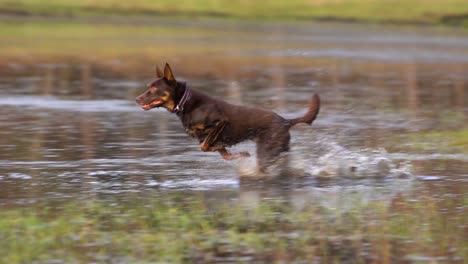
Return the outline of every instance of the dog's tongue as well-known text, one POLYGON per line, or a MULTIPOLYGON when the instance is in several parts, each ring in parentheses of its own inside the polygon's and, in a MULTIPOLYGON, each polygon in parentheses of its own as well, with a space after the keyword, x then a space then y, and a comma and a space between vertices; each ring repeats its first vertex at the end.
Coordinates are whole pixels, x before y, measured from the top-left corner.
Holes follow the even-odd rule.
POLYGON ((154 101, 148 104, 142 106, 143 109, 146 110, 150 110, 150 109, 159 105, 163 102, 159 100, 155 100, 157 101, 154 101))

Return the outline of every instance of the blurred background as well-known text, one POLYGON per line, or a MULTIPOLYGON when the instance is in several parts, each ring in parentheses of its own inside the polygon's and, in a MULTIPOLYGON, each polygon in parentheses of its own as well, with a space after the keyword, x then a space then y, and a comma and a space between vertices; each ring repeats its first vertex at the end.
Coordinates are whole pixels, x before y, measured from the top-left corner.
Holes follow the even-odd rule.
MULTIPOLYGON (((258 1, 188 0, 174 1, 138 0, 134 1, 0 0, 0 238, 0 263, 95 263, 206 262, 391 263, 464 263, 468 258, 467 225, 468 183, 468 0, 276 0, 258 1), (217 153, 201 153, 196 141, 186 135, 176 117, 161 108, 145 112, 133 102, 135 98, 155 76, 155 66, 169 62, 177 79, 187 81, 191 87, 236 104, 265 107, 289 118, 303 114, 313 93, 321 94, 322 104, 320 115, 311 127, 301 126, 292 131, 291 167, 303 178, 278 184, 261 182, 247 183, 238 179, 254 168, 255 157, 236 162, 223 161, 217 153)), ((233 147, 255 153, 252 142, 233 147)))

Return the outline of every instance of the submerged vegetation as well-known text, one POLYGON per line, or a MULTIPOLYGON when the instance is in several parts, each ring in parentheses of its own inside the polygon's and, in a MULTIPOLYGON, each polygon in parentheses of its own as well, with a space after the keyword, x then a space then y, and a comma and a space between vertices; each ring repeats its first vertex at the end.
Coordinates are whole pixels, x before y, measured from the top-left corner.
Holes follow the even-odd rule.
POLYGON ((379 23, 406 23, 460 25, 468 28, 468 2, 464 0, 332 0, 327 1, 319 0, 294 0, 286 1, 278 0, 256 1, 248 1, 184 0, 175 2, 167 0, 157 1, 140 0, 134 1, 119 1, 115 0, 101 1, 72 1, 50 0, 41 1, 35 0, 20 0, 16 1, 0 1, 0 12, 8 14, 20 15, 75 16, 92 15, 96 16, 123 15, 148 16, 191 16, 218 17, 278 20, 325 20, 348 21, 379 23))
POLYGON ((341 261, 357 263, 372 261, 387 263, 421 258, 454 262, 461 262, 468 257, 468 242, 465 238, 468 215, 459 212, 455 215, 440 213, 442 206, 446 212, 466 208, 468 201, 466 197, 461 207, 451 202, 428 198, 411 202, 387 204, 378 200, 362 206, 357 200, 355 208, 345 211, 324 208, 312 203, 301 208, 295 208, 281 200, 263 200, 256 208, 233 204, 209 204, 202 196, 190 201, 179 196, 169 196, 164 199, 145 205, 144 201, 125 204, 113 201, 75 201, 53 206, 38 206, 31 208, 1 209, 0 214, 0 262, 5 263, 29 263, 35 261, 48 263, 53 260, 60 260, 72 263, 100 261, 144 263, 163 262, 205 262, 234 260, 238 262, 263 261, 273 262, 306 260, 333 263, 341 261))

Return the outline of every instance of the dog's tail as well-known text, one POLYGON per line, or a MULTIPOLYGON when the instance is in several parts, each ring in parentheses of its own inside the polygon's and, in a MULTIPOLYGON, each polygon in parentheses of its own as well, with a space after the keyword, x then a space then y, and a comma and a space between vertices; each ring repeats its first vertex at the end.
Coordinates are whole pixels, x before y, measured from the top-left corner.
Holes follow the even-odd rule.
POLYGON ((287 120, 289 124, 290 128, 291 127, 299 123, 305 123, 310 125, 316 118, 319 112, 320 106, 320 99, 318 95, 314 94, 310 103, 309 106, 307 113, 303 116, 298 118, 290 119, 287 120))

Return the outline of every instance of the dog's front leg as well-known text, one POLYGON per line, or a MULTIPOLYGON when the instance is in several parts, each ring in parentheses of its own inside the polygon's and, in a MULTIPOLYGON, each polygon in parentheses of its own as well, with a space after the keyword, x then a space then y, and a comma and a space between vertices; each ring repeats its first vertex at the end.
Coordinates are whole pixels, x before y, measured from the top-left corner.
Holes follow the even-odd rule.
POLYGON ((226 122, 222 121, 221 121, 214 130, 210 131, 206 137, 201 144, 201 150, 205 152, 210 151, 218 151, 224 159, 229 160, 246 157, 250 157, 250 154, 247 152, 242 152, 235 154, 230 153, 228 150, 226 150, 224 146, 212 146, 212 145, 218 138, 220 134, 226 125, 226 122))
POLYGON ((230 153, 229 151, 224 148, 222 148, 218 150, 222 157, 226 160, 230 160, 247 157, 250 157, 250 154, 247 152, 242 152, 234 154, 230 153))
POLYGON ((218 137, 226 125, 226 123, 225 121, 221 121, 216 125, 215 129, 211 130, 205 138, 201 144, 201 150, 205 152, 208 151, 217 151, 220 149, 213 149, 217 147, 212 147, 212 145, 218 138, 218 137))
POLYGON ((250 154, 247 152, 242 152, 234 154, 233 154, 226 149, 225 147, 221 146, 211 146, 213 147, 209 147, 204 150, 202 149, 204 151, 218 151, 222 157, 226 160, 232 160, 240 158, 249 157, 250 157, 250 154))

